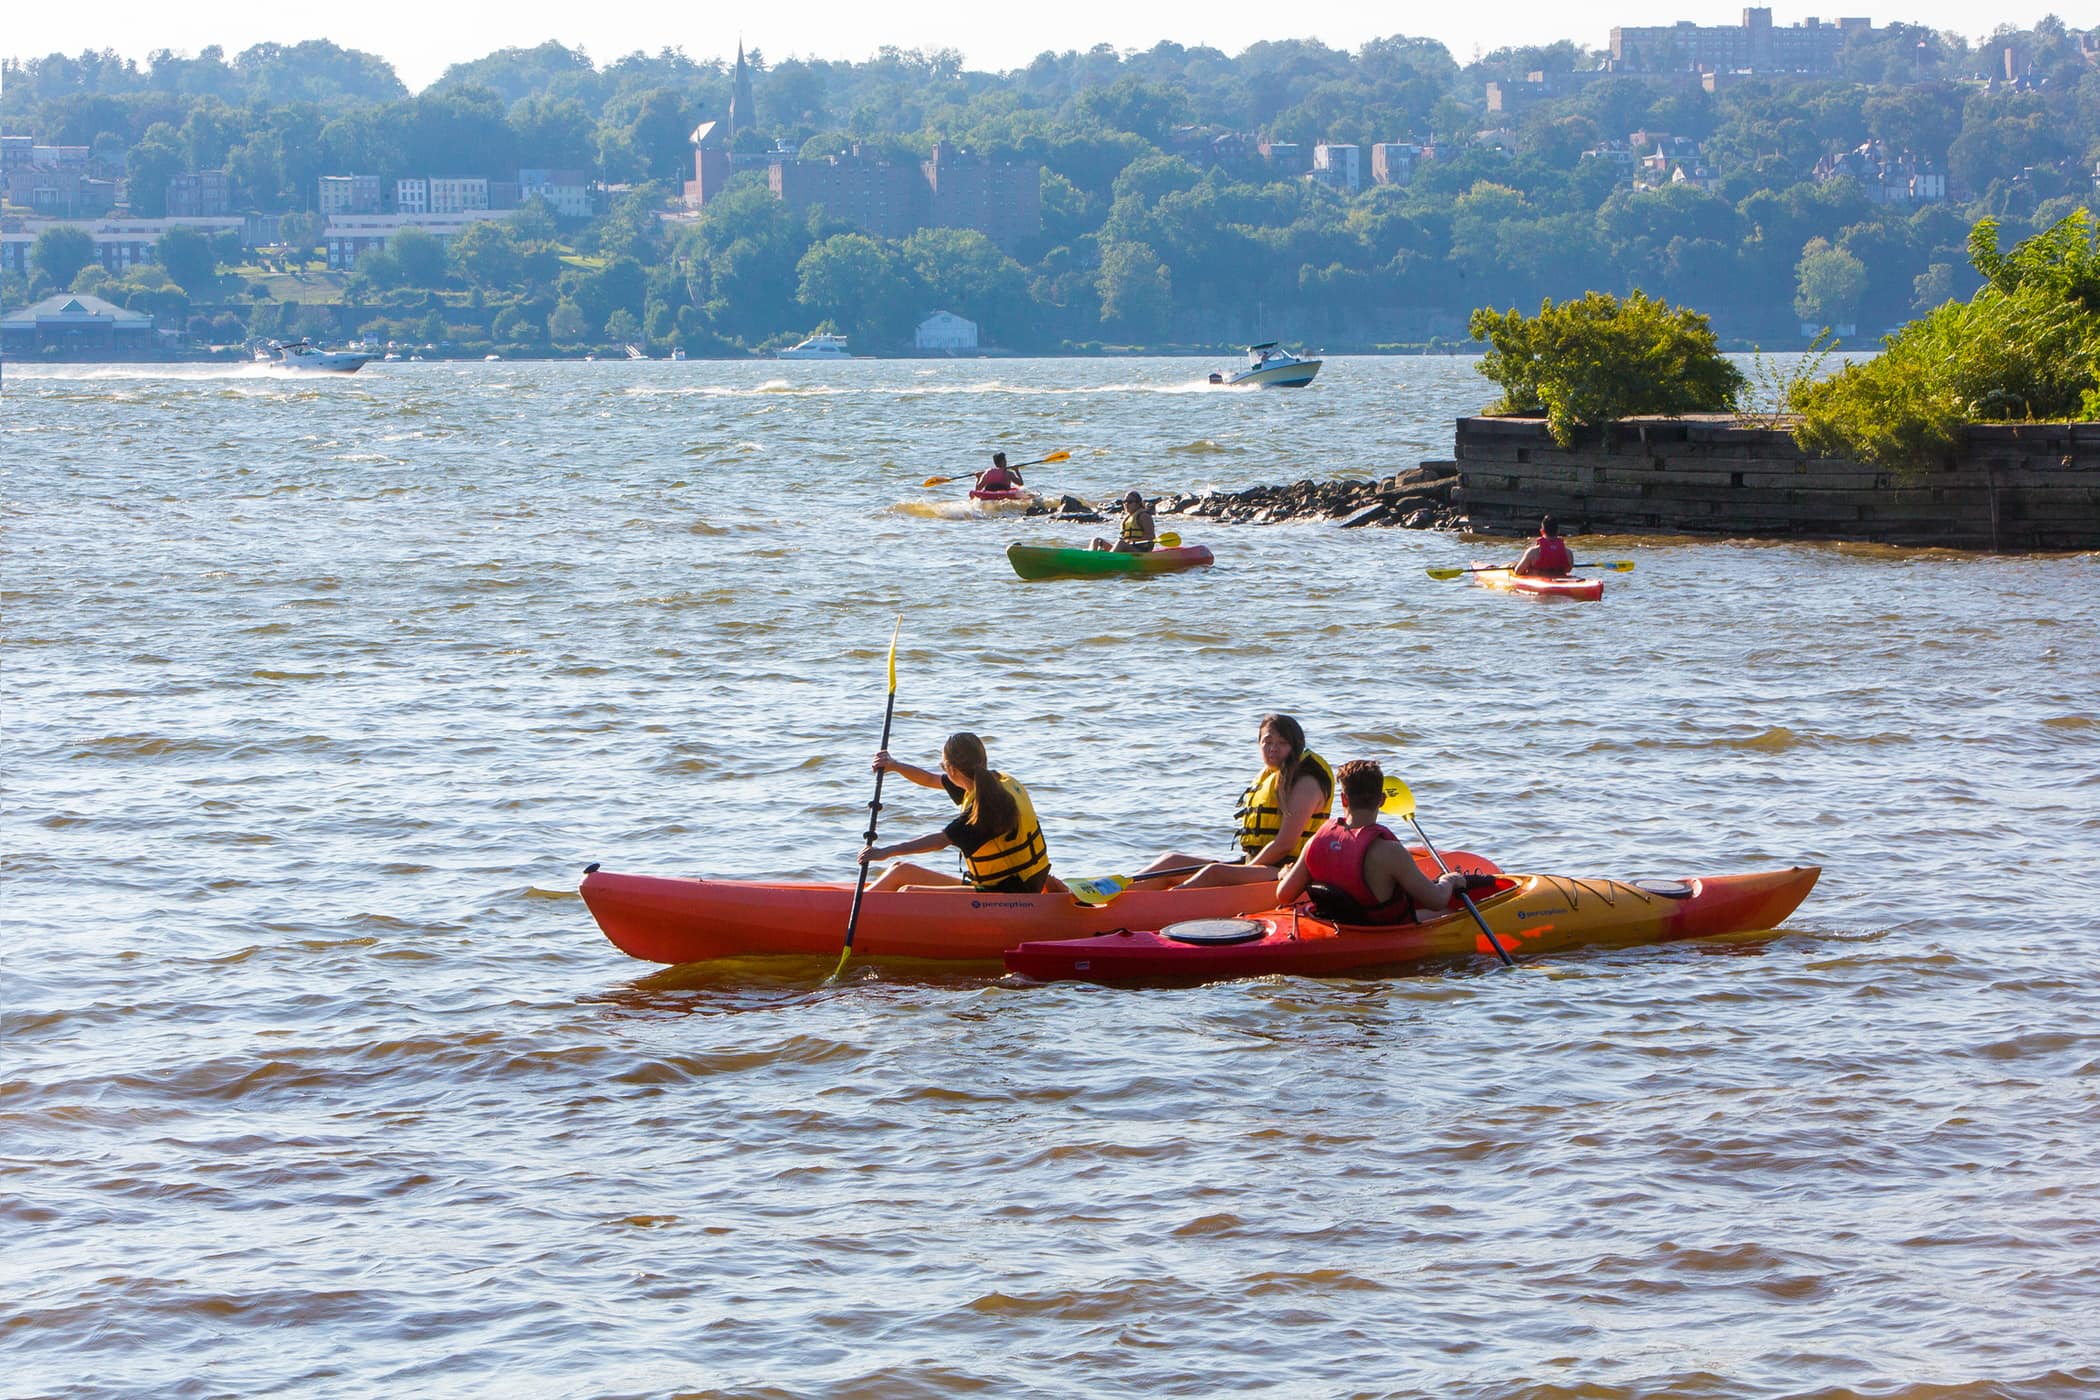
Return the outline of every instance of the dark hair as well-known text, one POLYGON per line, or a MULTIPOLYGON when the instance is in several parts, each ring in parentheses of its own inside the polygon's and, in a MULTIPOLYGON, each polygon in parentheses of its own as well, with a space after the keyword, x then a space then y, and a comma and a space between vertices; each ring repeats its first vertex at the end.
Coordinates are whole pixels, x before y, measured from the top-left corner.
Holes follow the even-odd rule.
POLYGON ((1341 789, 1346 806, 1359 806, 1383 803, 1384 777, 1381 765, 1374 760, 1353 760, 1340 765, 1335 771, 1336 785, 1341 789))
POLYGON ((1003 467, 1007 466, 1006 454, 1002 451, 995 451, 992 455, 992 459, 994 466, 1003 467))
MULTIPOLYGON (((1288 801, 1288 796, 1298 777, 1307 745, 1306 737, 1302 726, 1293 716, 1277 713, 1264 715, 1256 732, 1272 728, 1290 745, 1290 752, 1285 762, 1278 767, 1278 802, 1279 808, 1288 801)), ((1323 789, 1331 793, 1331 786, 1323 772, 1318 767, 1308 770, 1320 783, 1323 789)))
POLYGON ((1018 828, 1019 810, 1012 796, 1003 785, 992 779, 985 747, 979 736, 964 730, 951 735, 943 746, 942 755, 945 761, 968 779, 971 793, 963 808, 964 818, 999 834, 1011 834, 1018 828))
POLYGON ((1559 525, 1555 516, 1549 514, 1542 518, 1540 529, 1543 536, 1556 538, 1559 534, 1559 525))

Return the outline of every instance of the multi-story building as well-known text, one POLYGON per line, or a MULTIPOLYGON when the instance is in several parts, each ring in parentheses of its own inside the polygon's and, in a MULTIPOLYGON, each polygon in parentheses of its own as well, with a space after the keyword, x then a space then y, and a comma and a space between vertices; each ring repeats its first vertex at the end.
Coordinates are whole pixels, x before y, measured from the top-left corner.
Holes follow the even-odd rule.
POLYGON ((1257 149, 1273 177, 1292 178, 1305 174, 1309 168, 1304 150, 1298 143, 1277 141, 1264 137, 1258 142, 1257 149))
POLYGON ((401 178, 396 181, 394 208, 396 213, 406 215, 430 213, 430 199, 429 180, 420 178, 401 178))
POLYGON ((1357 145, 1320 142, 1315 145, 1311 177, 1344 193, 1355 194, 1362 188, 1360 150, 1357 145))
POLYGON ((474 223, 500 217, 496 211, 474 210, 442 213, 411 213, 338 215, 331 218, 322 233, 329 269, 350 270, 363 253, 384 246, 403 228, 414 228, 431 234, 448 245, 462 231, 474 223))
POLYGON ((1874 26, 1868 18, 1841 18, 1829 24, 1812 17, 1792 27, 1774 27, 1769 7, 1745 8, 1738 26, 1702 26, 1686 20, 1667 26, 1612 28, 1607 70, 1617 73, 1667 73, 1693 71, 1836 74, 1839 57, 1849 37, 1871 35, 1874 26))
POLYGON ((36 239, 46 228, 67 224, 86 229, 93 242, 96 262, 114 274, 120 274, 134 266, 157 261, 156 247, 161 236, 176 226, 196 229, 208 235, 231 232, 239 236, 245 246, 253 243, 251 222, 235 215, 231 217, 174 217, 154 219, 102 219, 98 220, 24 219, 20 227, 0 235, 0 270, 26 275, 30 269, 31 253, 36 239))
POLYGON ((477 177, 433 177, 428 180, 428 213, 439 214, 484 211, 489 209, 488 180, 477 177))
POLYGON ((1917 204, 1942 202, 1947 198, 1946 177, 1933 164, 1906 151, 1893 153, 1879 140, 1870 140, 1852 149, 1825 156, 1815 167, 1811 177, 1818 183, 1847 176, 1858 181, 1865 195, 1874 202, 1889 204, 1917 204))
POLYGON ((96 178, 86 174, 84 168, 55 168, 29 164, 0 172, 0 191, 4 191, 6 202, 48 218, 87 219, 100 217, 110 212, 116 201, 116 182, 96 178))
POLYGON ((0 134, 0 174, 27 168, 33 164, 34 137, 28 135, 0 134))
POLYGON ((1407 186, 1411 182, 1417 167, 1426 157, 1425 148, 1415 143, 1376 143, 1371 148, 1371 175, 1374 183, 1407 186))
POLYGON ((518 194, 520 200, 538 197, 545 200, 558 217, 588 218, 597 210, 590 177, 587 171, 530 168, 518 170, 518 194))
POLYGON ((994 162, 964 155, 944 142, 936 145, 932 158, 916 165, 889 162, 865 155, 857 145, 844 155, 806 161, 778 151, 756 156, 732 156, 720 124, 709 122, 694 131, 695 178, 686 185, 687 204, 699 209, 720 193, 737 170, 763 164, 772 191, 798 213, 820 204, 828 215, 894 241, 928 226, 976 229, 1009 251, 1040 231, 1040 166, 1031 162, 994 162))
POLYGON ((166 194, 166 213, 170 218, 226 216, 230 211, 230 184, 228 172, 224 170, 207 170, 176 175, 168 180, 166 194))
POLYGON ((379 213, 382 202, 381 180, 378 175, 350 175, 320 176, 318 187, 317 211, 324 216, 379 213))

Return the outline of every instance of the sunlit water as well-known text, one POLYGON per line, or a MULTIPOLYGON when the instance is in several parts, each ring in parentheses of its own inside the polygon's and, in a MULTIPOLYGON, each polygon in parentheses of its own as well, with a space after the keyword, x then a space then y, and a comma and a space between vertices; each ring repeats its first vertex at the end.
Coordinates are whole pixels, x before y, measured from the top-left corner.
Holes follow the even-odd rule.
MULTIPOLYGON (((1162 521, 1218 553, 1213 571, 1158 579, 1018 584, 1003 547, 1113 528, 924 518, 922 478, 1070 449, 1029 483, 1091 497, 1386 472, 1450 454, 1450 420, 1490 396, 1465 359, 1339 359, 1304 393, 1211 391, 1203 361, 375 365, 341 380, 241 368, 8 368, 3 406, 5 895, 0 922, 0 1391, 10 1395, 1461 1395, 2076 1395, 2100 1390, 2100 1030, 2089 952, 2100 889, 2100 558, 1973 556, 1803 544, 1585 538, 1579 555, 1638 560, 1597 605, 1545 605, 1423 575, 1510 547, 1417 532, 1162 521), (1378 755, 1412 782, 1429 835, 1527 870, 1664 877, 1820 862, 1824 882, 1779 936, 1379 981, 1268 980, 1143 993, 1023 984, 982 966, 756 964, 655 970, 612 949, 573 892, 579 869, 846 878, 863 822, 891 622, 902 613, 895 749, 926 763, 949 730, 975 727, 1035 795, 1061 873, 1103 874, 1168 848, 1219 846, 1265 710, 1296 712, 1331 759, 1378 755)), ((901 837, 945 821, 939 796, 905 787, 883 819, 901 837)))

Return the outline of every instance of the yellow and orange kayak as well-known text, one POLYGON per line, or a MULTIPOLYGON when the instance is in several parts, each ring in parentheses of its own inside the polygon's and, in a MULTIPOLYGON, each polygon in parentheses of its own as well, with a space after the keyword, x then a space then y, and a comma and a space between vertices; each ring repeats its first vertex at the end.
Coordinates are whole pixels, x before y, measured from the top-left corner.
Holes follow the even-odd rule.
POLYGON ((1481 586, 1496 590, 1536 596, 1588 601, 1601 600, 1604 583, 1599 578, 1574 576, 1546 577, 1516 574, 1507 568, 1490 568, 1475 561, 1470 577, 1481 586))
MULTIPOLYGON (((1114 984, 1183 984, 1277 974, 1319 976, 1411 968, 1493 952, 1478 926, 1462 906, 1418 924, 1372 928, 1347 926, 1318 918, 1305 906, 1240 917, 1198 919, 1143 932, 1120 931, 1083 938, 1024 943, 1004 955, 1008 969, 1039 980, 1082 980, 1114 984)), ((1640 882, 1541 875, 1503 876, 1474 900, 1481 915, 1511 957, 1535 956, 1581 948, 1638 945, 1776 928, 1800 906, 1818 880, 1820 867, 1796 867, 1784 871, 1640 882)))
MULTIPOLYGON (((586 870, 579 892, 608 940, 633 957, 663 964, 766 955, 837 956, 854 894, 852 883, 770 882, 660 877, 606 872, 594 864, 586 870)), ((920 886, 864 894, 855 936, 856 956, 997 961, 1005 951, 1030 940, 1068 939, 1122 928, 1155 927, 1184 920, 1236 916, 1272 906, 1276 886, 1267 882, 1191 890, 1137 886, 1099 907, 1084 905, 1065 892, 1028 895, 986 894, 965 886, 920 886)), ((1496 865, 1466 851, 1443 852, 1452 869, 1492 874, 1496 865)), ((1416 850, 1417 863, 1434 874, 1429 854, 1416 850)))

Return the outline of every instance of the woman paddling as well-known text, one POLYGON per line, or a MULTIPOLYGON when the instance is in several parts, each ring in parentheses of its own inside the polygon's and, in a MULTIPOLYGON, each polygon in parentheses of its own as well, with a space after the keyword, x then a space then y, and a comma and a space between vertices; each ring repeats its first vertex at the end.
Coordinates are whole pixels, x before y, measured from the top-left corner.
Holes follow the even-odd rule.
POLYGON ((1269 714, 1261 720, 1257 735, 1264 768, 1242 794, 1236 815, 1238 824, 1234 839, 1241 852, 1239 861, 1203 864, 1205 858, 1173 852, 1157 859, 1137 876, 1174 867, 1204 865, 1179 887, 1192 888, 1272 881, 1298 854, 1306 838, 1320 827, 1332 811, 1333 781, 1332 766, 1308 748, 1302 726, 1291 715, 1269 714))
POLYGON ((1557 519, 1549 514, 1542 518, 1538 537, 1512 567, 1512 574, 1539 577, 1564 577, 1571 572, 1573 565, 1572 556, 1566 543, 1560 536, 1557 519))
POLYGON ((976 475, 974 489, 987 492, 1011 490, 1023 487, 1025 483, 1018 469, 1008 467, 1006 454, 1002 451, 992 453, 992 466, 976 475))
POLYGON ((874 757, 874 770, 893 772, 922 787, 943 789, 962 810, 959 816, 938 832, 886 846, 868 845, 859 855, 862 863, 936 851, 952 845, 961 850, 966 880, 904 861, 893 865, 867 888, 876 891, 896 890, 907 885, 969 885, 990 893, 1034 893, 1066 889, 1051 876, 1047 846, 1027 792, 1019 782, 990 768, 983 741, 973 733, 958 732, 945 741, 938 773, 893 759, 885 749, 874 757))
POLYGON ((1377 820, 1384 797, 1384 773, 1376 761, 1360 760, 1345 763, 1334 773, 1347 813, 1322 825, 1278 882, 1278 906, 1290 904, 1316 884, 1325 887, 1316 893, 1315 908, 1345 923, 1380 926, 1415 922, 1417 910, 1441 912, 1469 887, 1466 875, 1452 872, 1433 880, 1423 872, 1406 846, 1377 820))

